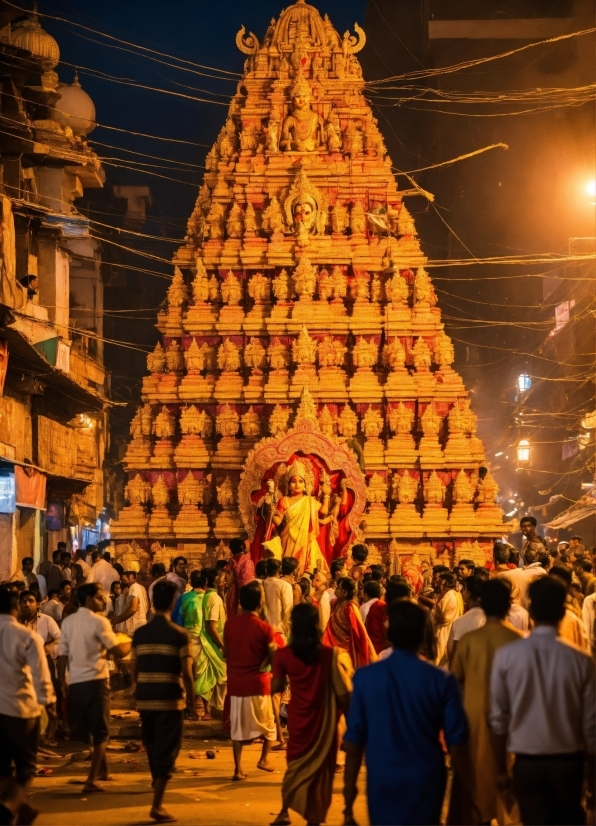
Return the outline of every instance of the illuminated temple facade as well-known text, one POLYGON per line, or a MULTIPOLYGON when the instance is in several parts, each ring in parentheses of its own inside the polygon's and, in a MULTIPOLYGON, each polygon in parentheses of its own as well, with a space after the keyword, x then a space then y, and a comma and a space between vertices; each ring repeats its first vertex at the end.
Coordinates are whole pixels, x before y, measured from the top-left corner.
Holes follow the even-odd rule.
POLYGON ((484 560, 504 527, 494 479, 483 467, 484 451, 462 379, 452 367, 454 356, 414 224, 395 179, 378 124, 364 96, 364 83, 357 55, 366 42, 362 29, 341 36, 317 9, 299 0, 272 22, 262 40, 241 28, 235 41, 246 57, 244 74, 231 101, 228 117, 206 160, 206 171, 188 227, 186 242, 174 257, 174 276, 156 324, 163 338, 148 358, 142 403, 134 418, 124 464, 128 474, 127 504, 111 527, 120 554, 165 561, 180 552, 196 565, 212 562, 232 536, 248 534, 255 560, 264 554, 261 500, 270 493, 275 501, 283 494, 281 470, 297 457, 307 462, 315 499, 325 478, 331 487, 331 521, 320 527, 319 544, 328 562, 365 538, 372 561, 391 560, 392 571, 420 571, 422 565, 463 556, 484 560))

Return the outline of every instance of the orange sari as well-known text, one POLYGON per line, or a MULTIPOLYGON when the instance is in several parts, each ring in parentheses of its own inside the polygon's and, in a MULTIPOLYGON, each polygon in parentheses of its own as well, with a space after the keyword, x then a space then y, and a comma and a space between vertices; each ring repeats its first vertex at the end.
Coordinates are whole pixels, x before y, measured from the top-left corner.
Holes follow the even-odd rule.
POLYGON ((325 645, 337 647, 348 652, 351 658, 354 669, 367 665, 377 659, 376 653, 366 630, 359 611, 355 603, 350 600, 341 603, 335 600, 332 606, 330 618, 322 640, 325 645))

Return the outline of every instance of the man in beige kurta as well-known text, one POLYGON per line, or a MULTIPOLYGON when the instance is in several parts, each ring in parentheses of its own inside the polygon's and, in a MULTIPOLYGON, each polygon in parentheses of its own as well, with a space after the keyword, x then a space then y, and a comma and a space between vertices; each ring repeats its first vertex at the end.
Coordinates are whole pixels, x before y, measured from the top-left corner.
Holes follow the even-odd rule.
MULTIPOLYGON (((458 643, 451 669, 461 686, 470 729, 469 747, 476 794, 476 801, 480 814, 480 823, 488 822, 496 818, 501 826, 520 822, 516 804, 498 791, 497 782, 505 776, 505 754, 504 745, 488 726, 489 694, 490 674, 495 652, 502 646, 520 639, 522 635, 505 621, 511 601, 510 591, 505 584, 498 579, 493 579, 485 584, 481 593, 480 603, 487 617, 486 625, 462 636, 458 643)), ((462 803, 460 789, 453 788, 449 823, 462 823, 459 814, 462 803)))
POLYGON ((446 669, 448 661, 447 645, 452 624, 457 619, 463 615, 463 602, 460 594, 455 590, 456 578, 452 573, 443 573, 441 577, 441 596, 433 611, 433 624, 435 632, 437 655, 435 664, 446 669))

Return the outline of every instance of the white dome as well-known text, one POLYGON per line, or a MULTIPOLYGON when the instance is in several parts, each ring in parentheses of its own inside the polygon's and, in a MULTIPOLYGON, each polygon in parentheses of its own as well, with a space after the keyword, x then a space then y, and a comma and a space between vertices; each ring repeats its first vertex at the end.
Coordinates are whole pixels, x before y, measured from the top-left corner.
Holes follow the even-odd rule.
POLYGON ((60 55, 59 47, 55 39, 41 28, 37 14, 33 13, 26 18, 14 24, 10 37, 11 45, 28 51, 35 57, 42 60, 45 70, 54 68, 59 61, 60 55))
POLYGON ((81 87, 76 77, 71 85, 65 84, 59 84, 57 91, 61 96, 54 106, 53 118, 63 126, 69 126, 75 135, 86 136, 95 128, 96 124, 95 120, 96 112, 94 104, 91 98, 81 87))

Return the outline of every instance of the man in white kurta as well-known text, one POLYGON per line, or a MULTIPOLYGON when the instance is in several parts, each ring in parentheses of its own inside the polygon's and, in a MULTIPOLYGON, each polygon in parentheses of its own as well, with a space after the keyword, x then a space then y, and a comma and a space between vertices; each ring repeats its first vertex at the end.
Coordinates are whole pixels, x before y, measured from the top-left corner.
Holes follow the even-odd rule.
POLYGON ((433 611, 433 622, 437 647, 437 657, 435 662, 439 667, 448 668, 448 654, 447 647, 452 624, 457 619, 463 615, 463 602, 460 594, 455 590, 456 584, 455 574, 448 572, 441 574, 441 595, 433 611))

